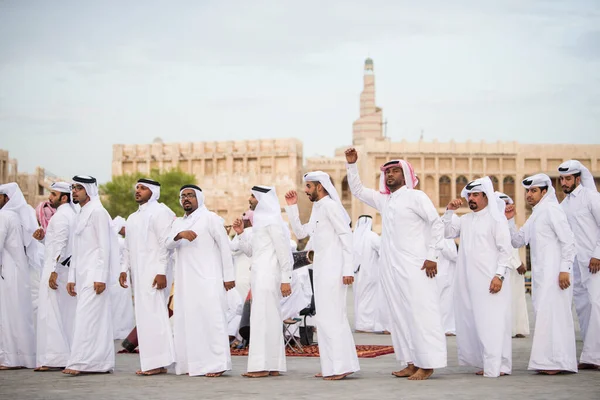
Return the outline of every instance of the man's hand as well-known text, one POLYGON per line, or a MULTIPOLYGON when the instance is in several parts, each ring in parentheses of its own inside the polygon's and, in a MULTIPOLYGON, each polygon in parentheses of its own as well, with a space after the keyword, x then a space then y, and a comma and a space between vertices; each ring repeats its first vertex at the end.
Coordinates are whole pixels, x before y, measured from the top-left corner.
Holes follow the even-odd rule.
POLYGON ((507 204, 505 208, 505 215, 507 219, 508 220, 513 219, 516 214, 516 210, 514 204, 507 204))
POLYGON ((176 241, 183 239, 185 239, 191 242, 196 239, 197 235, 194 231, 190 230, 186 230, 188 231, 183 231, 178 233, 174 239, 176 241))
POLYGON ((75 290, 75 283, 70 282, 68 283, 67 284, 67 291, 70 296, 75 297, 77 294, 75 290))
POLYGON ((235 287, 235 281, 227 281, 229 282, 224 282, 224 287, 227 292, 235 287))
POLYGON ((156 289, 161 290, 165 288, 167 286, 167 282, 166 275, 157 274, 154 279, 152 286, 152 287, 156 287, 156 289))
POLYGON ((127 273, 125 272, 121 272, 119 278, 119 283, 122 288, 128 288, 127 281, 127 273))
POLYGON ((449 202, 447 206, 447 210, 452 210, 452 211, 456 210, 461 207, 462 203, 462 199, 458 198, 460 199, 455 199, 449 202))
POLYGON ((523 263, 521 263, 521 264, 517 269, 517 273, 518 271, 519 275, 523 275, 525 274, 527 270, 523 263))
POLYGON ((281 286, 281 293, 283 297, 287 297, 291 295, 292 292, 291 285, 290 283, 282 283, 281 286))
POLYGON ((243 221, 239 218, 235 220, 234 221, 232 225, 233 228, 236 233, 236 234, 240 235, 243 233, 244 229, 243 221))
POLYGON ((595 258, 591 258, 589 265, 589 269, 590 273, 594 274, 600 271, 600 259, 595 258))
POLYGON ((291 206, 297 204, 298 198, 297 192, 294 190, 289 190, 285 195, 286 202, 288 206, 291 206))
POLYGON ((33 238, 39 241, 43 240, 45 236, 45 233, 43 229, 42 228, 38 228, 33 234, 33 238))
POLYGON ((570 273, 568 272, 560 272, 559 275, 559 285, 562 290, 563 290, 567 289, 570 285, 570 273))
POLYGON ((99 295, 103 293, 106 288, 106 284, 101 282, 94 282, 94 289, 97 295, 99 295))
POLYGON ((345 151, 346 160, 348 164, 353 164, 357 162, 358 156, 357 152, 355 148, 350 148, 345 151))
POLYGON ((52 272, 50 275, 49 282, 49 287, 54 290, 57 290, 58 288, 57 279, 58 275, 56 272, 52 272))
POLYGON ((489 292, 492 294, 498 293, 501 290, 503 282, 502 281, 498 276, 494 276, 494 277, 491 281, 489 288, 489 292))
POLYGON ((429 278, 433 278, 436 276, 437 272, 437 263, 426 259, 421 270, 426 270, 426 274, 429 278))
POLYGON ((354 277, 352 276, 343 276, 343 284, 345 285, 349 285, 353 284, 354 280, 354 277))

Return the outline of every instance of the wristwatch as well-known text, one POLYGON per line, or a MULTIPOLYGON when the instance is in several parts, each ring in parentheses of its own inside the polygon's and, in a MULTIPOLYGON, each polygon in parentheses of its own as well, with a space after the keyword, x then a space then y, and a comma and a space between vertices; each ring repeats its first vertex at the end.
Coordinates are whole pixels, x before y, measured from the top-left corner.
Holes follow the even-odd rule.
POLYGON ((499 278, 503 283, 504 280, 504 276, 503 276, 499 274, 495 274, 495 276, 499 278))

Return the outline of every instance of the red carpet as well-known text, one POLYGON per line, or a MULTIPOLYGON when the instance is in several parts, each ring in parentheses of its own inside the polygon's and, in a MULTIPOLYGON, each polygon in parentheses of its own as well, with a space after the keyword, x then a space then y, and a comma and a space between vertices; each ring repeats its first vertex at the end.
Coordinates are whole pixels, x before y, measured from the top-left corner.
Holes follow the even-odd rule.
MULTIPOLYGON (((392 346, 378 345, 356 345, 357 354, 359 358, 373 358, 381 355, 392 354, 394 351, 392 346)), ((286 347, 286 356, 291 357, 319 357, 318 345, 311 345, 309 346, 303 346, 303 353, 296 353, 286 347)), ((248 349, 236 350, 238 349, 231 349, 231 356, 248 356, 248 349)))

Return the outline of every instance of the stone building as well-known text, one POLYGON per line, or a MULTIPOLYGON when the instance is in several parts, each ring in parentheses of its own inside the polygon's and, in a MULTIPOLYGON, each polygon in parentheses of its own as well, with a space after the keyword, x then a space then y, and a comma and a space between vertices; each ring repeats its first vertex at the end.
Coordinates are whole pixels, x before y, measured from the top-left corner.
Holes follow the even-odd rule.
POLYGON ((50 184, 56 180, 54 176, 47 173, 42 167, 37 167, 33 174, 18 172, 18 163, 16 159, 10 159, 8 151, 0 149, 0 184, 12 182, 16 182, 19 186, 26 200, 31 206, 35 207, 41 202, 47 199, 47 193, 46 189, 50 184))

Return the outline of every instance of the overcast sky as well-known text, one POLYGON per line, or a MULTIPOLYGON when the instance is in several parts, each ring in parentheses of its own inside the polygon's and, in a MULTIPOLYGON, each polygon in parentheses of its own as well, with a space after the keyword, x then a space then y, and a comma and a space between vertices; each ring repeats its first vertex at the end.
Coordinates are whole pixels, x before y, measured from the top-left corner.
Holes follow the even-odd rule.
POLYGON ((377 100, 388 122, 388 135, 395 140, 417 141, 423 129, 425 140, 471 140, 567 143, 600 143, 600 0, 413 0, 225 1, 122 1, 0 0, 0 146, 18 159, 20 171, 32 172, 37 164, 58 175, 93 174, 102 182, 111 179, 112 143, 150 143, 157 136, 166 142, 297 137, 304 142, 304 156, 333 155, 334 148, 351 143, 352 122, 357 118, 365 57, 373 58, 375 65, 377 100))

